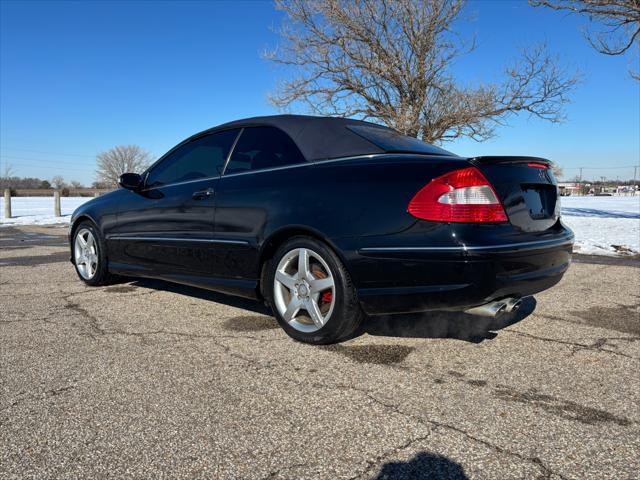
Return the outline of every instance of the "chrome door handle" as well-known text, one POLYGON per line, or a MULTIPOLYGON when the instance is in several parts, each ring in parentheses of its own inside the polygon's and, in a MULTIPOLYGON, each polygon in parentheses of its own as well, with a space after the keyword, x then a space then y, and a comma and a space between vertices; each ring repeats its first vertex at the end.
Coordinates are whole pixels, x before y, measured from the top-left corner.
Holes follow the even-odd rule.
POLYGON ((205 190, 197 191, 192 194, 192 198, 197 200, 207 198, 211 196, 216 192, 213 188, 208 188, 205 190))

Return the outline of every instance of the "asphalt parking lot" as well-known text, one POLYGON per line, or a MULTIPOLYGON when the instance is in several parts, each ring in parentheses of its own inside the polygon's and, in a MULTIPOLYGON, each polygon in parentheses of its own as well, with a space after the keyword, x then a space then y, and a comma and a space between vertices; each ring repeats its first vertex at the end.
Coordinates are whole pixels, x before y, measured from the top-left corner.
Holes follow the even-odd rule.
POLYGON ((322 479, 407 478, 486 478, 613 479, 636 478, 640 467, 640 270, 638 261, 614 261, 578 258, 559 286, 528 301, 518 315, 498 322, 459 314, 436 314, 371 320, 354 340, 328 347, 312 347, 289 340, 260 304, 195 289, 149 280, 131 280, 103 288, 87 288, 78 280, 68 259, 65 228, 59 227, 0 228, 0 478, 318 478, 322 479))

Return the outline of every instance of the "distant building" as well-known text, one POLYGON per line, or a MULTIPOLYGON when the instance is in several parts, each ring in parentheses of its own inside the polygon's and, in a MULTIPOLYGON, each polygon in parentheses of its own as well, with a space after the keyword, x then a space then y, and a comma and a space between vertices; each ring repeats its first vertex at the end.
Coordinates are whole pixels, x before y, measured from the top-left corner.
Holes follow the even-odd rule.
POLYGON ((558 182, 558 186, 561 196, 580 195, 582 190, 582 187, 580 183, 564 182, 558 182))
POLYGON ((638 187, 638 185, 621 185, 623 186, 618 186, 616 190, 616 194, 621 195, 637 195, 640 193, 638 187))

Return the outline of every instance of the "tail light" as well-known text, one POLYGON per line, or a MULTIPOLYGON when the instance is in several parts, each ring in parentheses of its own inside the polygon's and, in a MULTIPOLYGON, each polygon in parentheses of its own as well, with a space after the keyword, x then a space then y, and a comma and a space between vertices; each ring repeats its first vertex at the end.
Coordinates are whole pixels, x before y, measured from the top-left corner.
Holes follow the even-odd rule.
POLYGON ((508 219, 493 187, 477 168, 471 167, 453 171, 434 179, 424 187, 413 197, 408 206, 408 212, 419 219, 442 222, 460 222, 469 223, 492 222, 506 222, 508 219))
POLYGON ((537 162, 529 162, 528 165, 528 167, 543 169, 548 169, 550 165, 546 164, 537 162))

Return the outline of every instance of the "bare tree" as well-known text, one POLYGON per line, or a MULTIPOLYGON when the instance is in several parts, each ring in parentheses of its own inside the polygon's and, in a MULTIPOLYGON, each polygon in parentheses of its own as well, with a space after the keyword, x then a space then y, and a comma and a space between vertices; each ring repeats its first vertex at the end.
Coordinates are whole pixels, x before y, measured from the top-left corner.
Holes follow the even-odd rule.
POLYGON ((107 183, 98 181, 94 181, 92 184, 92 188, 97 189, 108 189, 113 187, 114 186, 110 183, 107 183))
POLYGON ((124 173, 142 173, 149 165, 151 161, 151 154, 147 151, 136 145, 126 145, 122 146, 117 146, 105 152, 97 154, 97 166, 96 179, 98 183, 106 184, 110 186, 116 186, 119 178, 124 173))
POLYGON ((563 105, 568 102, 568 94, 577 82, 577 75, 567 74, 547 52, 543 45, 522 52, 522 57, 506 68, 503 82, 468 86, 455 79, 450 67, 460 56, 473 50, 475 43, 463 41, 453 30, 453 24, 460 16, 465 0, 276 0, 277 7, 287 14, 280 33, 284 44, 265 55, 274 62, 296 68, 297 75, 281 84, 270 100, 282 109, 301 104, 318 114, 362 118, 378 122, 429 142, 452 140, 465 135, 479 141, 492 137, 497 126, 505 123, 509 116, 522 112, 553 122, 563 121, 563 105))
POLYGON ((14 176, 15 171, 13 167, 9 162, 5 162, 5 164, 2 175, 0 176, 4 179, 8 179, 14 176))
POLYGON ((83 188, 82 182, 76 181, 75 180, 70 182, 71 186, 75 189, 78 189, 83 188))
POLYGON ((0 176, 0 191, 6 188, 15 189, 33 189, 40 188, 42 184, 43 180, 34 177, 0 176))
MULTIPOLYGON (((599 52, 608 55, 622 55, 634 46, 638 47, 640 43, 640 0, 528 0, 532 6, 543 6, 562 11, 587 15, 591 24, 595 24, 596 28, 586 32, 587 41, 599 52)), ((630 71, 633 78, 640 80, 640 71, 630 71)))
POLYGON ((559 165, 557 163, 553 163, 551 167, 552 171, 554 175, 557 179, 561 179, 563 176, 563 168, 559 165))
POLYGON ((55 176, 51 179, 51 183, 55 189, 60 189, 64 188, 65 184, 64 178, 62 176, 58 175, 56 176, 55 176))

